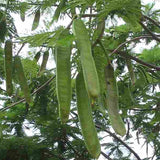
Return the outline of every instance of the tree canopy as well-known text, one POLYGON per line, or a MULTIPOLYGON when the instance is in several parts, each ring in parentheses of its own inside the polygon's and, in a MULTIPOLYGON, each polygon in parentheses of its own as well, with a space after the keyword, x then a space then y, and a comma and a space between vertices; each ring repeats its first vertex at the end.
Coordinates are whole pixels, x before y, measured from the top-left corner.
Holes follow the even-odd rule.
POLYGON ((88 160, 95 159, 101 156, 109 160, 131 160, 135 159, 140 160, 158 160, 160 156, 160 49, 159 45, 160 39, 160 10, 154 8, 154 3, 144 5, 141 0, 30 0, 8 0, 0 5, 0 108, 0 160, 69 160, 73 159, 78 160, 88 160), (15 25, 17 14, 23 23, 27 18, 33 23, 25 28, 30 28, 30 32, 23 35, 19 34, 20 28, 15 25), (145 157, 136 152, 132 146, 137 144, 146 148, 146 153, 145 157), (137 50, 143 41, 146 48, 137 50), (26 135, 27 131, 33 132, 32 136, 26 135), (137 137, 132 145, 133 138, 137 137), (147 48, 151 43, 153 47, 147 48), (24 56, 23 47, 26 53, 24 56))

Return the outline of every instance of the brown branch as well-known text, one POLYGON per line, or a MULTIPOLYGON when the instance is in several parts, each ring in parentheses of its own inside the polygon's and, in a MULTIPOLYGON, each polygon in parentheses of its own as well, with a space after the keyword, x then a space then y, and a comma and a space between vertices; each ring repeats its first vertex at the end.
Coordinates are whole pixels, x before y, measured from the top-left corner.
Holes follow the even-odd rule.
MULTIPOLYGON (((33 6, 37 6, 44 5, 43 3, 36 3, 30 2, 26 4, 33 6)), ((20 3, 16 3, 12 2, 8 5, 17 6, 19 6, 20 3)), ((2 3, 0 3, 0 6, 5 7, 6 7, 6 4, 2 3)), ((59 5, 55 4, 50 5, 53 6, 57 7, 59 5)))
POLYGON ((88 17, 97 17, 99 15, 97 14, 82 14, 79 16, 85 18, 88 17))
MULTIPOLYGON (((110 55, 112 55, 118 51, 120 49, 126 45, 126 43, 128 43, 142 39, 149 38, 154 38, 152 36, 148 35, 143 35, 145 36, 136 37, 132 39, 126 41, 122 43, 115 49, 114 49, 110 55)), ((160 35, 156 35, 159 36, 160 36, 160 35)))
POLYGON ((24 42, 18 51, 16 55, 20 55, 19 54, 25 45, 25 44, 24 42))
POLYGON ((150 31, 142 22, 139 22, 140 24, 144 29, 145 30, 150 34, 153 38, 154 39, 160 42, 160 38, 158 38, 158 36, 150 31))
POLYGON ((101 151, 101 154, 106 158, 109 160, 114 160, 112 159, 108 156, 108 155, 101 151))
POLYGON ((128 109, 130 110, 142 112, 149 111, 160 111, 160 108, 156 108, 146 109, 141 109, 131 108, 133 109, 128 109))
POLYGON ((7 91, 3 89, 0 87, 0 90, 4 92, 8 92, 7 91))
POLYGON ((156 66, 152 64, 150 64, 139 59, 131 55, 126 53, 127 52, 121 51, 116 51, 117 53, 123 57, 131 59, 141 64, 150 68, 152 68, 158 71, 160 71, 160 66, 156 66))
MULTIPOLYGON (((32 97, 35 93, 39 92, 39 90, 40 90, 51 82, 56 76, 55 75, 52 77, 46 82, 37 89, 34 91, 33 92, 32 94, 31 92, 32 97)), ((25 98, 22 99, 14 103, 7 107, 5 107, 1 109, 0 110, 2 112, 15 106, 18 104, 19 104, 26 101, 25 98)))
POLYGON ((111 136, 117 140, 125 146, 130 152, 134 154, 134 156, 138 159, 136 160, 141 160, 141 159, 136 152, 123 141, 119 138, 113 133, 107 130, 96 124, 96 128, 100 129, 106 132, 111 136))
POLYGON ((160 28, 160 23, 149 17, 145 15, 143 15, 144 18, 148 20, 154 24, 158 27, 160 28))

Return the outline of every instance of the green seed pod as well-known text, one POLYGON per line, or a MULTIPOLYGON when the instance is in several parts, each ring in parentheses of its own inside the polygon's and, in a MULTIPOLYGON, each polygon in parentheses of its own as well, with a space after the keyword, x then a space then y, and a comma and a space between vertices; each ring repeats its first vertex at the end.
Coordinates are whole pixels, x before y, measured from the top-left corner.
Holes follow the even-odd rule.
POLYGON ((43 55, 43 59, 42 62, 38 75, 40 75, 46 68, 47 63, 49 56, 49 51, 45 51, 43 55))
POLYGON ((34 30, 38 27, 40 19, 40 9, 38 9, 35 14, 35 15, 32 26, 32 32, 34 30))
POLYGON ((7 40, 5 43, 4 54, 5 52, 5 64, 4 62, 5 66, 6 82, 6 90, 8 95, 11 96, 13 91, 12 78, 12 42, 11 40, 7 40))
POLYGON ((79 51, 80 51, 80 57, 83 71, 86 88, 88 93, 91 97, 96 98, 98 97, 100 93, 100 89, 98 77, 94 60, 92 56, 91 47, 91 45, 89 37, 88 32, 82 20, 78 19, 77 19, 73 21, 73 32, 76 38, 77 43, 79 51))
POLYGON ((7 32, 6 18, 5 17, 1 17, 3 18, 0 20, 0 39, 3 43, 4 42, 5 36, 7 32))
POLYGON ((89 152, 93 158, 98 158, 100 154, 101 150, 100 144, 99 141, 97 134, 97 132, 94 124, 92 115, 92 111, 88 94, 86 90, 85 84, 84 81, 83 74, 81 73, 79 73, 76 79, 76 88, 77 102, 78 116, 80 123, 82 133, 86 147, 89 152))
POLYGON ((98 40, 101 39, 101 38, 103 35, 105 28, 105 19, 104 19, 100 21, 98 21, 97 28, 96 28, 94 33, 93 34, 93 42, 94 42, 92 46, 95 46, 98 40))
POLYGON ((40 50, 39 53, 38 51, 34 57, 34 58, 37 63, 39 59, 41 55, 41 54, 40 50))
MULTIPOLYGON (((65 45, 67 46, 60 45, 55 48, 56 60, 56 87, 58 100, 59 106, 59 115, 62 122, 65 123, 68 119, 70 111, 71 99, 71 64, 70 60, 71 52, 71 45, 65 45)), ((59 38, 60 39, 66 38, 64 37, 70 34, 68 30, 64 30, 61 34, 59 38)))
POLYGON ((127 66, 130 76, 132 84, 133 85, 135 85, 136 77, 135 79, 135 74, 133 68, 132 63, 130 59, 126 59, 126 62, 127 66))
POLYGON ((65 0, 61 0, 60 3, 55 11, 54 16, 54 20, 58 21, 60 14, 65 5, 66 0, 65 2, 65 0))
POLYGON ((119 111, 118 93, 118 89, 115 75, 114 74, 114 70, 111 64, 108 64, 105 69, 106 86, 107 91, 106 98, 107 107, 109 116, 111 123, 112 126, 116 133, 122 136, 123 136, 127 133, 126 132, 125 126, 120 116, 119 111))
POLYGON ((16 74, 20 85, 22 91, 23 91, 25 98, 26 102, 29 103, 31 102, 31 97, 29 87, 27 83, 27 81, 24 73, 23 68, 20 57, 19 56, 15 56, 14 59, 14 65, 16 74))

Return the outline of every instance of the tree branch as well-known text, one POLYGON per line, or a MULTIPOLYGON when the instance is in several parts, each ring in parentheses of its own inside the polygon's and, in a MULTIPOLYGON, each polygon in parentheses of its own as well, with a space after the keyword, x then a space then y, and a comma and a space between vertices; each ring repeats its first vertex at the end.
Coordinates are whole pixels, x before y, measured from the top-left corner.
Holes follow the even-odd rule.
POLYGON ((96 128, 100 129, 106 132, 111 136, 117 140, 125 146, 130 152, 134 154, 134 156, 138 159, 136 160, 141 160, 137 153, 123 141, 114 134, 111 132, 107 130, 96 124, 96 126, 95 124, 96 128))
POLYGON ((150 64, 141 60, 137 58, 132 56, 132 55, 125 53, 127 52, 121 51, 117 51, 117 53, 123 57, 131 59, 141 64, 150 68, 152 68, 158 71, 160 71, 160 66, 156 66, 152 64, 150 64))
POLYGON ((20 55, 19 54, 25 45, 25 44, 24 42, 18 51, 16 55, 20 55))
POLYGON ((154 24, 158 27, 160 28, 160 23, 149 17, 145 15, 143 15, 144 18, 148 20, 154 24))
POLYGON ((160 108, 156 108, 146 109, 141 109, 131 108, 133 109, 128 109, 130 110, 142 112, 149 111, 160 111, 160 108))
POLYGON ((139 22, 140 24, 144 29, 145 30, 150 34, 153 38, 154 39, 160 42, 160 40, 157 36, 157 35, 153 33, 141 22, 139 22))
POLYGON ((89 17, 97 17, 99 15, 97 14, 81 14, 80 16, 84 18, 89 17))
MULTIPOLYGON (((43 3, 39 3, 29 2, 26 4, 33 6, 38 6, 43 5, 43 3)), ((8 5, 17 6, 19 6, 20 3, 16 3, 12 2, 8 5)), ((0 3, 0 6, 5 7, 6 7, 6 4, 2 3, 0 3)), ((57 7, 59 5, 55 4, 50 5, 53 6, 57 7)))
POLYGON ((101 151, 101 154, 106 158, 109 160, 114 160, 112 159, 108 156, 108 155, 101 151))
MULTIPOLYGON (((149 38, 153 38, 153 37, 149 35, 145 35, 143 36, 137 37, 126 41, 122 43, 115 49, 114 49, 110 55, 112 55, 118 51, 120 49, 126 45, 126 43, 128 43, 142 39, 149 38)), ((156 35, 159 36, 160 36, 160 35, 156 35)))
POLYGON ((0 87, 0 90, 4 92, 6 92, 6 90, 5 90, 0 87))
MULTIPOLYGON (((32 96, 36 93, 38 92, 52 81, 56 76, 55 75, 52 77, 46 82, 37 89, 34 91, 32 92, 34 93, 31 93, 32 96)), ((26 101, 25 98, 22 99, 14 103, 7 107, 5 107, 1 109, 0 110, 2 112, 15 106, 18 104, 19 104, 26 101)))

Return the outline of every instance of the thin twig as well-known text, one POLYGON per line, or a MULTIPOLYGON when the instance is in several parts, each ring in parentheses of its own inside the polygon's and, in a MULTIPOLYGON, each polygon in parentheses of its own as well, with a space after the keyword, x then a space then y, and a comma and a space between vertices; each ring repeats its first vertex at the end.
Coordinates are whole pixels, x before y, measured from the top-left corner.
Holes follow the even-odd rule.
POLYGON ((146 112, 151 111, 160 111, 160 108, 156 108, 146 109, 141 109, 131 108, 133 109, 129 109, 127 110, 132 110, 142 112, 148 111, 146 112))
POLYGON ((143 65, 156 70, 159 71, 160 71, 160 66, 156 66, 152 64, 145 62, 131 55, 126 53, 127 52, 121 51, 116 51, 117 53, 123 57, 131 59, 143 65))
MULTIPOLYGON (((45 4, 43 3, 36 3, 31 2, 27 3, 27 5, 36 6, 40 6, 45 4)), ((12 2, 8 5, 13 6, 19 6, 20 3, 16 3, 12 2)), ((1 3, 0 2, 0 6, 5 7, 6 5, 7 4, 1 3)), ((53 6, 57 7, 59 5, 55 4, 50 5, 53 6)))
POLYGON ((18 51, 16 55, 20 55, 19 54, 25 45, 25 44, 24 42, 18 51))
POLYGON ((112 159, 108 156, 108 155, 101 151, 101 154, 106 158, 109 160, 114 160, 112 159))
POLYGON ((151 18, 145 15, 143 15, 144 18, 150 21, 158 27, 160 28, 160 22, 158 22, 151 18))
POLYGON ((153 38, 154 39, 160 42, 160 38, 158 38, 158 36, 150 31, 142 22, 139 22, 140 24, 144 29, 145 30, 150 34, 153 38))
POLYGON ((8 92, 7 91, 3 89, 0 87, 0 90, 4 92, 8 92))
MULTIPOLYGON (((153 37, 149 35, 145 35, 143 36, 137 37, 126 41, 122 43, 115 49, 114 49, 110 55, 110 56, 117 52, 117 51, 123 47, 128 43, 142 39, 149 38, 153 38, 153 37)), ((156 36, 160 36, 160 35, 158 35, 156 36)))
MULTIPOLYGON (((37 89, 34 91, 33 92, 32 94, 31 92, 32 97, 35 93, 39 92, 39 90, 40 90, 51 82, 56 76, 55 75, 52 77, 46 82, 37 89)), ((1 113, 2 112, 15 106, 18 104, 19 104, 26 101, 25 98, 22 99, 14 103, 7 107, 0 109, 1 113)))
POLYGON ((83 14, 79 16, 84 18, 88 17, 97 17, 99 15, 97 14, 83 14))
POLYGON ((141 160, 137 153, 123 141, 114 134, 111 132, 107 130, 96 124, 96 128, 100 129, 106 132, 111 136, 117 140, 125 146, 130 152, 134 154, 134 156, 138 159, 136 160, 141 160))

